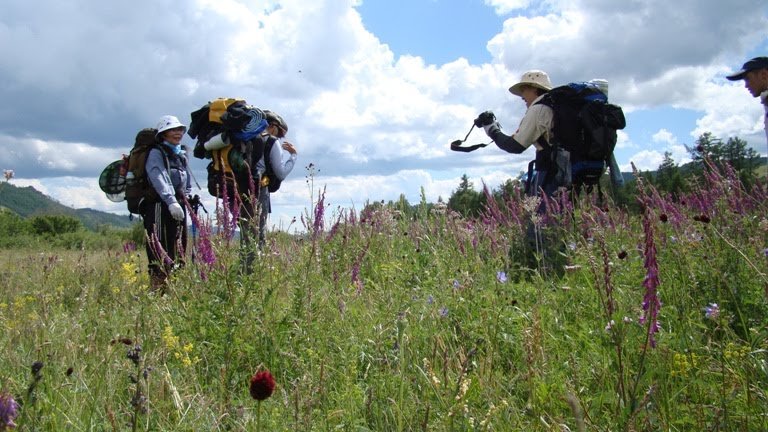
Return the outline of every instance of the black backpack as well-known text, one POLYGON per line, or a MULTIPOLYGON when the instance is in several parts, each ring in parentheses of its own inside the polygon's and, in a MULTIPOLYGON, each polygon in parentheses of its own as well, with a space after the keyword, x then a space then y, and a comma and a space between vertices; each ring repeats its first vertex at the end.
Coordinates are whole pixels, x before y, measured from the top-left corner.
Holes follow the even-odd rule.
POLYGON ((617 130, 623 129, 627 125, 621 107, 608 103, 606 94, 602 92, 596 84, 585 82, 577 82, 557 87, 549 91, 538 103, 551 107, 554 113, 552 145, 553 155, 558 147, 564 149, 570 154, 571 184, 578 188, 583 185, 592 186, 598 183, 607 166, 607 160, 611 157, 617 142, 617 130))

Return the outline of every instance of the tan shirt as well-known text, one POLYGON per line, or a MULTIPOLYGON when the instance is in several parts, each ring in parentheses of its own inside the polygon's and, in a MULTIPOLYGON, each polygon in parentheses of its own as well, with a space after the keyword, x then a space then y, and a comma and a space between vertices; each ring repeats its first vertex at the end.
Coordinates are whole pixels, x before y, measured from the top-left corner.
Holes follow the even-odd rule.
POLYGON ((543 136, 546 141, 550 142, 552 137, 553 119, 553 110, 548 106, 541 104, 536 104, 543 98, 543 95, 533 101, 521 121, 518 129, 512 136, 514 140, 527 149, 533 144, 537 150, 543 150, 537 140, 543 136))

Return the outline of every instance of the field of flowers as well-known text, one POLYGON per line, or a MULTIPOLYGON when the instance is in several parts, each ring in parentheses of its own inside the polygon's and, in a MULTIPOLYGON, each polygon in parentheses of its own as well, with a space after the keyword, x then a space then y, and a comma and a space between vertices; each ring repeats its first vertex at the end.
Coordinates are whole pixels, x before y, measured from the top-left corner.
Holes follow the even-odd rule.
POLYGON ((406 431, 659 431, 768 431, 768 187, 759 184, 746 191, 731 171, 710 170, 693 192, 672 202, 647 186, 639 188, 640 212, 596 204, 591 200, 547 202, 548 213, 541 217, 531 213, 538 203, 515 195, 491 204, 482 217, 470 220, 423 202, 414 215, 404 215, 387 206, 360 212, 327 208, 321 191, 303 221, 307 233, 302 236, 275 235, 249 275, 240 274, 238 243, 227 229, 211 235, 209 221, 201 221, 194 261, 177 271, 165 297, 148 291, 143 252, 127 248, 119 251, 1 251, 0 262, 3 285, 0 301, 0 428, 47 431, 133 430, 406 431), (560 239, 551 260, 526 267, 522 252, 529 224, 548 239, 560 239))

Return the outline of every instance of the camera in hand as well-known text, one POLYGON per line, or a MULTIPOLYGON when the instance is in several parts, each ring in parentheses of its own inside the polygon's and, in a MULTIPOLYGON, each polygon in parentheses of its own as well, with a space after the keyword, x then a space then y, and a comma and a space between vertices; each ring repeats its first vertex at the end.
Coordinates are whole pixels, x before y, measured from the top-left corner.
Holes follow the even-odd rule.
POLYGON ((496 118, 492 111, 485 111, 478 116, 474 121, 474 125, 479 128, 494 123, 496 120, 496 118))

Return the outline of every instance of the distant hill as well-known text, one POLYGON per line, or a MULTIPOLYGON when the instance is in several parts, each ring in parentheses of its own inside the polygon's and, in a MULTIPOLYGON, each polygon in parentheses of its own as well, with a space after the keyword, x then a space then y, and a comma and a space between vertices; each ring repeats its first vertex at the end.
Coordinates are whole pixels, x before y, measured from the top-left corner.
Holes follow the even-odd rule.
POLYGON ((106 225, 121 228, 127 228, 134 224, 135 220, 131 221, 127 215, 118 215, 86 208, 82 209, 74 209, 64 205, 47 196, 30 186, 26 187, 17 187, 7 182, 2 182, 0 186, 0 208, 5 208, 25 218, 41 215, 66 215, 79 219, 88 230, 94 230, 101 226, 106 225))

